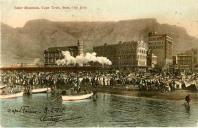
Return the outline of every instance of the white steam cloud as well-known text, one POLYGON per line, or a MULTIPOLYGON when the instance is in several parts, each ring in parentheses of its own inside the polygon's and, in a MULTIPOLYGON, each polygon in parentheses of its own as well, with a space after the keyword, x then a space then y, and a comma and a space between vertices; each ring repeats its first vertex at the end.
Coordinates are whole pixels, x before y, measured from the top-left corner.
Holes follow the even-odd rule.
POLYGON ((96 53, 95 52, 91 53, 82 54, 75 57, 71 56, 70 52, 68 51, 62 51, 62 53, 64 57, 63 59, 60 59, 56 61, 56 64, 59 65, 68 65, 72 64, 74 65, 79 64, 77 65, 83 66, 83 64, 86 64, 90 62, 97 62, 103 65, 112 65, 112 62, 108 59, 105 57, 100 57, 96 56, 96 53))

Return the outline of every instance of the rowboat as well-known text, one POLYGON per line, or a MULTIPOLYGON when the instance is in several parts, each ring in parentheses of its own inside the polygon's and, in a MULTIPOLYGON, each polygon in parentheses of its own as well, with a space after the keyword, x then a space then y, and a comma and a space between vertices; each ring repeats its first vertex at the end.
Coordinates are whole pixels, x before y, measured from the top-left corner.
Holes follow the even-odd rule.
POLYGON ((62 100, 65 101, 71 101, 82 100, 90 98, 92 95, 93 97, 93 93, 88 94, 81 95, 73 96, 62 96, 62 100))
POLYGON ((10 99, 19 97, 23 96, 23 92, 21 92, 19 93, 6 95, 0 95, 0 99, 10 99))
POLYGON ((39 89, 34 89, 32 90, 32 94, 41 93, 46 93, 50 91, 52 89, 48 88, 37 88, 39 89))

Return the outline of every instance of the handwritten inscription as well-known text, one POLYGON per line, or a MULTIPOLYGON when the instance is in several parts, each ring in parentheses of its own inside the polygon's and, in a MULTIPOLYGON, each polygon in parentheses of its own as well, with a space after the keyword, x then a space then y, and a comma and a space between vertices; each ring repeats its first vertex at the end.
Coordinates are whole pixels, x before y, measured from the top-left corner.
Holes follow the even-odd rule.
POLYGON ((63 113, 64 115, 63 111, 64 113, 65 108, 61 107, 56 107, 48 108, 50 107, 45 107, 43 112, 45 113, 41 116, 40 121, 43 122, 47 122, 47 125, 51 125, 51 126, 56 124, 56 123, 64 120, 63 113))
POLYGON ((63 122, 67 120, 72 120, 81 118, 83 117, 68 117, 67 119, 65 113, 64 115, 65 108, 63 107, 44 107, 42 110, 33 108, 32 107, 27 105, 28 106, 22 106, 18 108, 14 108, 10 107, 7 109, 7 112, 14 114, 14 115, 19 113, 26 114, 33 114, 38 115, 41 122, 46 122, 47 126, 53 126, 58 122, 62 121, 63 122))
POLYGON ((31 106, 22 106, 19 108, 8 108, 8 110, 7 111, 14 114, 19 113, 24 113, 37 114, 42 112, 40 111, 39 111, 30 107, 31 106))

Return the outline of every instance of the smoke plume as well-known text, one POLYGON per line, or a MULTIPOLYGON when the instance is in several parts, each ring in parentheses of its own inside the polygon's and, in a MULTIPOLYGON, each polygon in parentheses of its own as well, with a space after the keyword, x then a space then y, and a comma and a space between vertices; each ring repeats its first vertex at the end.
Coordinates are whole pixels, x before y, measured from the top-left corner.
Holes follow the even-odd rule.
POLYGON ((35 58, 32 64, 35 65, 41 65, 42 63, 40 58, 35 58))
POLYGON ((71 56, 70 52, 68 51, 62 51, 62 53, 64 57, 63 59, 60 59, 56 61, 56 64, 59 65, 68 65, 72 64, 74 65, 79 64, 77 65, 83 66, 83 64, 86 64, 90 62, 97 62, 103 65, 112 65, 112 62, 108 59, 105 57, 100 57, 96 56, 96 53, 95 52, 91 53, 82 54, 75 57, 71 56))

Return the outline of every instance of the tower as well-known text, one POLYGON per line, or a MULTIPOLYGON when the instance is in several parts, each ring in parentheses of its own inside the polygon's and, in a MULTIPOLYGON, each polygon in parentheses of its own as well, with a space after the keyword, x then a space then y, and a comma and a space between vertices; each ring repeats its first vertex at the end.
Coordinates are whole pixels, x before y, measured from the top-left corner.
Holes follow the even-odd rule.
POLYGON ((79 55, 84 53, 84 48, 83 50, 84 46, 84 42, 83 41, 79 41, 78 39, 77 45, 78 49, 78 53, 79 55))

